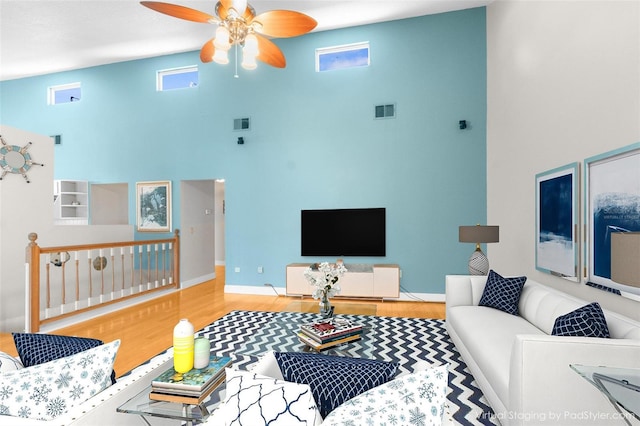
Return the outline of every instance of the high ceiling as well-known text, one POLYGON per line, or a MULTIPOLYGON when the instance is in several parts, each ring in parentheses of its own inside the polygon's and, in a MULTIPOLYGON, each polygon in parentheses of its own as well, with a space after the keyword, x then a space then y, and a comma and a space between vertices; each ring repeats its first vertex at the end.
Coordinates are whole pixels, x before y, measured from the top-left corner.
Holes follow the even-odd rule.
MULTIPOLYGON (((214 25, 195 23, 163 15, 142 6, 135 0, 0 0, 0 80, 7 80, 61 71, 200 49, 205 41, 211 38, 216 30, 214 25)), ((320 31, 484 6, 493 0, 364 0, 360 1, 306 0, 255 0, 249 2, 258 13, 274 9, 295 10, 306 14, 319 21, 315 31, 320 31)), ((215 0, 163 0, 196 9, 214 15, 215 0)))

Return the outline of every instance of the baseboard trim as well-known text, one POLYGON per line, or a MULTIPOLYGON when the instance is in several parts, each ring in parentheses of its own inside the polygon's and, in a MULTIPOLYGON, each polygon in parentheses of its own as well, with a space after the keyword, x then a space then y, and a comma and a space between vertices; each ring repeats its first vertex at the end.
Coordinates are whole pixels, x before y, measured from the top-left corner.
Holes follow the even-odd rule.
POLYGON ((214 271, 213 273, 207 274, 199 277, 184 281, 181 281, 181 283, 180 288, 183 289, 204 283, 204 282, 212 280, 216 278, 216 275, 214 271))

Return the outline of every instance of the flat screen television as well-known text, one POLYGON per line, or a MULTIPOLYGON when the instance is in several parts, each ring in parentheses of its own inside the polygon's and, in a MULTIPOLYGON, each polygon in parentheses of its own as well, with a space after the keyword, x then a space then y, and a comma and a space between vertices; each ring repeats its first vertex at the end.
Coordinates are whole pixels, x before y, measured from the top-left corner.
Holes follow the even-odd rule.
POLYGON ((386 208, 360 208, 354 209, 301 210, 301 256, 386 256, 386 208))

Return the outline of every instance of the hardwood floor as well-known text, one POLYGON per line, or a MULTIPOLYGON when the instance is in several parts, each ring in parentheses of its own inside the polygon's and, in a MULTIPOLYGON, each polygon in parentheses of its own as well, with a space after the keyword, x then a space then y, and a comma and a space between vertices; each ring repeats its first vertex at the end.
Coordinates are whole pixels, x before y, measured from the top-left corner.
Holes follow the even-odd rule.
MULTIPOLYGON (((216 274, 218 278, 177 292, 81 323, 56 330, 54 334, 77 336, 95 338, 107 342, 117 339, 122 339, 115 365, 115 370, 118 375, 123 374, 171 346, 173 326, 182 318, 189 318, 197 331, 233 310, 282 311, 293 301, 299 301, 300 297, 291 297, 274 295, 264 296, 224 293, 224 267, 216 267, 216 274)), ((348 300, 354 304, 376 304, 378 316, 388 316, 444 319, 445 311, 445 303, 421 302, 398 302, 394 301, 348 300)), ((0 350, 13 355, 17 354, 10 333, 0 334, 0 350)))

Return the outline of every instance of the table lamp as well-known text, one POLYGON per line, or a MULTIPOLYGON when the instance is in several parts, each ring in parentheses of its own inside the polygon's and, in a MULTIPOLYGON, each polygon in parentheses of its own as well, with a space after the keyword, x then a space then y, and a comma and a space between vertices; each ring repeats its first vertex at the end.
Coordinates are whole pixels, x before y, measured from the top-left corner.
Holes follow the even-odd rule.
POLYGON ((499 226, 485 226, 477 225, 475 226, 459 226, 459 242, 472 243, 476 243, 476 248, 469 259, 468 267, 470 275, 487 275, 489 271, 489 263, 488 259, 481 249, 480 243, 492 243, 499 242, 499 226))

